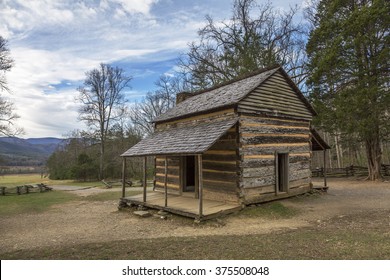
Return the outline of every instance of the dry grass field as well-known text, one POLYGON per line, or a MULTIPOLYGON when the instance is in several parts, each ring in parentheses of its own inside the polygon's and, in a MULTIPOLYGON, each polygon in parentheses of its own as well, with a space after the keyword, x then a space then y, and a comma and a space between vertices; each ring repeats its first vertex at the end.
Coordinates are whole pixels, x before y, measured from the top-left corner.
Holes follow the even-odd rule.
MULTIPOLYGON (((51 192, 25 195, 0 197, 0 259, 7 259, 390 259, 390 182, 374 183, 352 179, 329 179, 329 193, 314 193, 246 208, 241 212, 198 224, 187 218, 171 215, 165 220, 155 217, 141 218, 134 215, 131 210, 117 211, 120 189, 84 188, 65 191, 55 190, 51 192)), ((134 188, 133 193, 140 192, 134 188)))

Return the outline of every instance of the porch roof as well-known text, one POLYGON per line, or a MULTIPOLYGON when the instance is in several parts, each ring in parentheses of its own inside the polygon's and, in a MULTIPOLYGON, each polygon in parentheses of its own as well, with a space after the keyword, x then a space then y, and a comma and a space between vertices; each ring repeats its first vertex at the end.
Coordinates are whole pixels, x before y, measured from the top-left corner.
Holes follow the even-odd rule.
POLYGON ((237 120, 236 118, 225 120, 192 125, 183 127, 176 127, 161 131, 157 131, 147 138, 145 138, 121 155, 123 157, 147 156, 156 155, 169 155, 192 154, 200 154, 206 151, 228 130, 236 124, 237 120))
POLYGON ((316 129, 312 127, 310 130, 312 135, 311 140, 312 151, 320 151, 330 149, 330 147, 322 138, 316 130, 316 129))

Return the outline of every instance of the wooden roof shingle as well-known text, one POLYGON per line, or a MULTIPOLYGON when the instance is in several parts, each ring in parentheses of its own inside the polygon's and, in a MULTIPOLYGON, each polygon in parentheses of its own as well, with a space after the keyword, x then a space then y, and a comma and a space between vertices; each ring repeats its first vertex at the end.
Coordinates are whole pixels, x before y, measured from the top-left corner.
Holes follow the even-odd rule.
POLYGON ((201 154, 207 150, 229 129, 236 124, 237 120, 236 118, 233 119, 203 123, 189 126, 172 128, 162 131, 156 132, 149 137, 142 140, 120 156, 124 157, 159 155, 170 155, 193 154, 201 154))
POLYGON ((280 65, 271 69, 266 69, 257 74, 220 86, 203 91, 196 95, 185 100, 155 119, 154 122, 160 122, 178 118, 203 112, 236 104, 248 94, 262 83, 273 74, 280 69, 280 65))

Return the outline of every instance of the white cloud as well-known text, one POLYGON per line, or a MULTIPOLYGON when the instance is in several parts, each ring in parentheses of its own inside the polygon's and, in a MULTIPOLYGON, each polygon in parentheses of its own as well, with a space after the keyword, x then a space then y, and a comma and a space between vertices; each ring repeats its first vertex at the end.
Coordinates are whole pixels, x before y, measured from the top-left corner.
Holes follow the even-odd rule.
POLYGON ((157 0, 111 0, 112 2, 120 4, 127 13, 131 14, 136 13, 140 13, 146 15, 148 15, 150 11, 152 5, 157 3, 159 1, 157 0))
MULTIPOLYGON (((12 97, 17 108, 17 112, 21 117, 19 125, 25 128, 27 137, 52 136, 60 136, 68 131, 83 125, 77 121, 77 105, 74 101, 77 94, 77 86, 81 84, 85 77, 85 72, 94 68, 101 62, 108 63, 121 63, 130 69, 134 79, 132 84, 136 84, 140 80, 146 80, 157 75, 156 71, 166 72, 173 65, 159 66, 167 61, 171 61, 187 48, 187 43, 197 38, 196 32, 204 23, 204 14, 193 13, 190 6, 186 11, 177 10, 177 3, 161 0, 115 0, 81 1, 39 0, 30 1, 20 0, 0 0, 0 34, 8 39, 12 57, 15 61, 15 66, 7 75, 8 82, 13 93, 12 97), (171 10, 159 13, 158 9, 167 9, 168 5, 171 10), (152 65, 157 65, 155 69, 151 69, 152 65)), ((150 85, 142 85, 142 89, 134 87, 130 94, 132 99, 141 97, 146 91, 154 89, 153 81, 149 81, 150 85)))

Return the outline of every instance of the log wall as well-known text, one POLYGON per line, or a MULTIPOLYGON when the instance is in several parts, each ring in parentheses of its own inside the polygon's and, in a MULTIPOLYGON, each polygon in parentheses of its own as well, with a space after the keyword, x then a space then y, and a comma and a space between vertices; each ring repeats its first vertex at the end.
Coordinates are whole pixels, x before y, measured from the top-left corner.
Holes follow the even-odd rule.
POLYGON ((266 81, 263 83, 239 103, 238 110, 239 112, 248 113, 255 113, 262 112, 274 116, 284 116, 292 118, 311 120, 312 118, 312 114, 293 89, 288 83, 281 73, 277 72, 266 81))
POLYGON ((203 186, 204 198, 221 201, 234 202, 238 202, 238 195, 239 191, 238 186, 238 160, 237 127, 236 125, 224 134, 203 156, 203 186))
MULTIPOLYGON (((167 182, 167 188, 169 193, 180 193, 181 188, 180 185, 181 180, 180 175, 180 163, 181 161, 179 156, 167 156, 168 163, 167 182)), ((164 191, 165 175, 165 156, 157 156, 155 159, 155 190, 160 191, 164 191)))
MULTIPOLYGON (((203 163, 202 167, 203 171, 203 198, 223 201, 238 202, 238 158, 238 142, 237 124, 224 134, 203 156, 203 163)), ((230 119, 236 116, 234 109, 224 109, 219 111, 167 122, 157 124, 155 130, 160 131, 174 127, 179 127, 209 122, 226 119, 230 119)), ((168 168, 167 185, 169 193, 181 193, 184 179, 180 177, 185 173, 181 170, 184 159, 184 155, 175 157, 168 157, 168 168)), ((165 165, 164 161, 165 157, 156 157, 155 190, 160 191, 164 191, 164 171, 165 165)))
POLYGON ((239 148, 241 175, 239 179, 239 186, 241 190, 241 196, 246 204, 259 202, 276 198, 275 154, 278 152, 289 152, 289 190, 287 196, 306 191, 310 186, 310 160, 311 156, 310 139, 310 122, 305 120, 297 120, 245 114, 240 114, 239 129, 240 144, 239 148))

